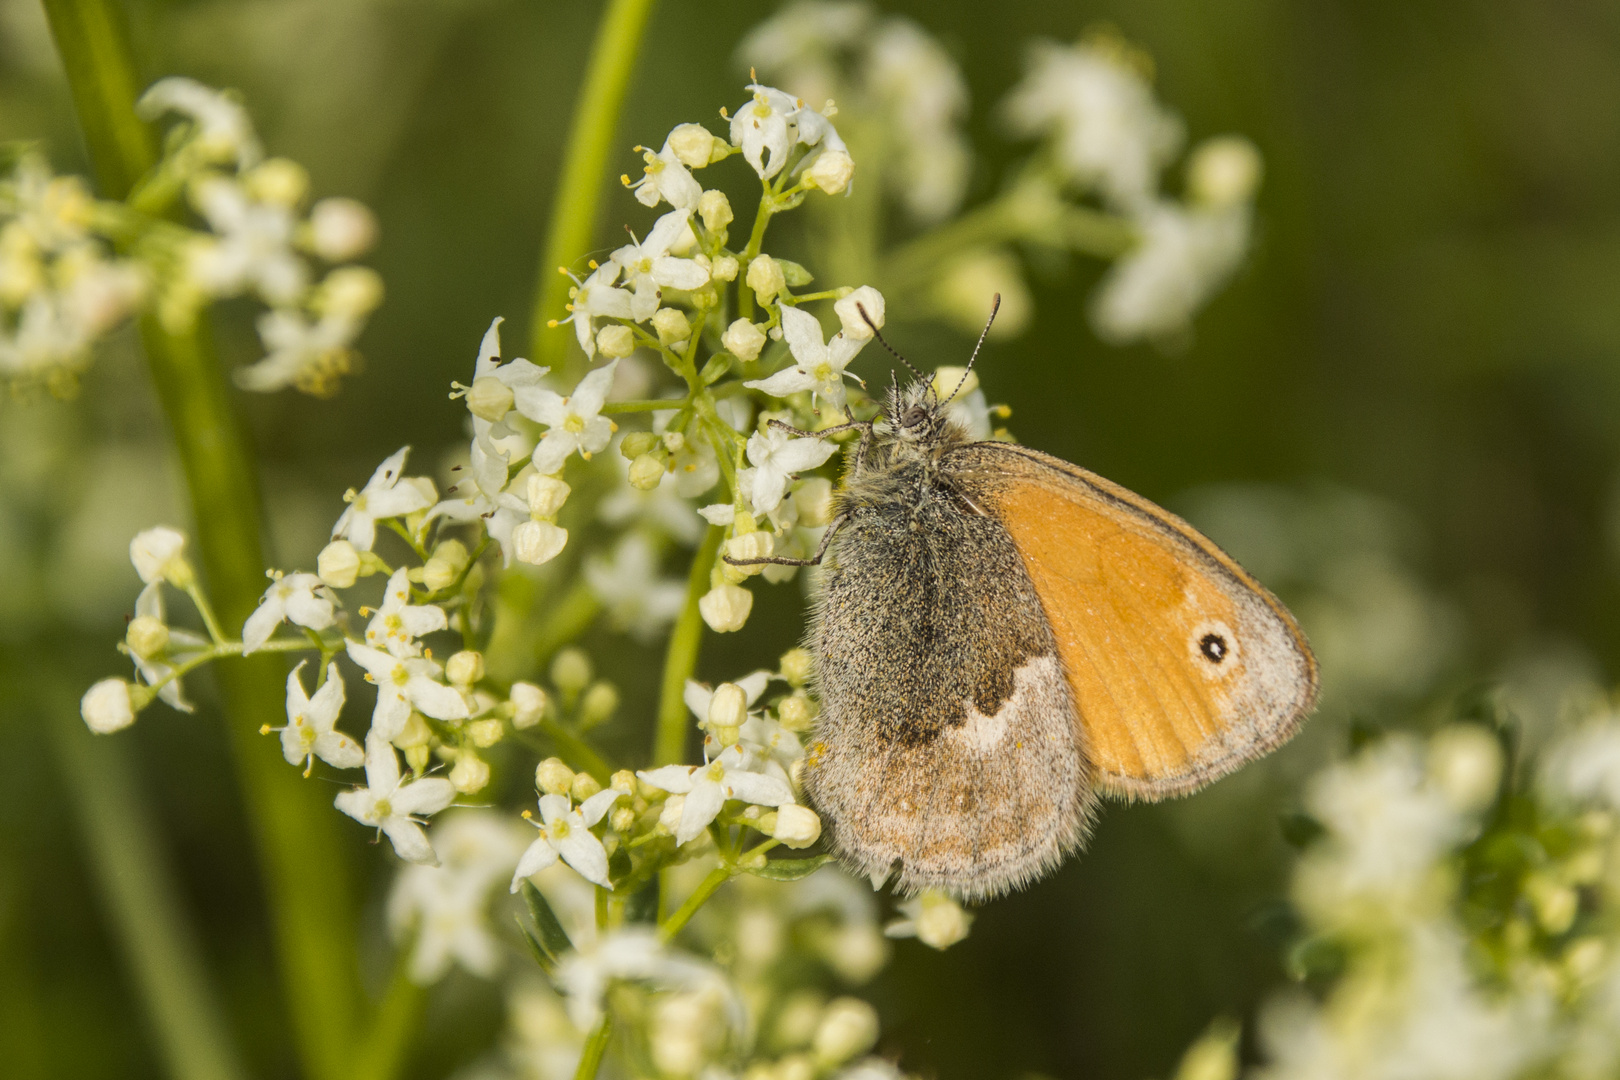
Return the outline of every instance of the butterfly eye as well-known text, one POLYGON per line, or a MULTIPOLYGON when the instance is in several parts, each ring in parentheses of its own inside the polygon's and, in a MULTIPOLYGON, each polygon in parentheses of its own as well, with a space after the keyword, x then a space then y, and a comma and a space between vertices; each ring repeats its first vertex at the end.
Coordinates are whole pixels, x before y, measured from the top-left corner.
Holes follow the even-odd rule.
POLYGON ((927 416, 927 410, 918 405, 914 405, 906 411, 901 420, 902 426, 909 428, 913 428, 922 424, 927 416))

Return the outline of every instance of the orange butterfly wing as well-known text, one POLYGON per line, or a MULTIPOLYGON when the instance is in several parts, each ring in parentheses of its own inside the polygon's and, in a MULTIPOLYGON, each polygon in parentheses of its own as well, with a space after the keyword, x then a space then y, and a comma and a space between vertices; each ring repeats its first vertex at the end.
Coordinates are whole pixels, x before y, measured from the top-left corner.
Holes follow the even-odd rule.
POLYGON ((1208 539, 1177 517, 1110 481, 1048 455, 1010 444, 977 443, 949 452, 941 466, 965 496, 1007 528, 1042 601, 1077 705, 1080 742, 1103 791, 1151 800, 1190 792, 1287 741, 1316 700, 1317 665, 1297 624, 1281 603, 1208 539))

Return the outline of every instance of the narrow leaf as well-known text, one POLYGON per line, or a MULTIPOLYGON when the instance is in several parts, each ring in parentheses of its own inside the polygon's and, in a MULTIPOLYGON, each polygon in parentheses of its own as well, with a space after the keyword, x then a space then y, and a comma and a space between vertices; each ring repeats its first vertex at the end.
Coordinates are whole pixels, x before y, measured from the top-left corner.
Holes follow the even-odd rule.
POLYGON ((766 861, 761 867, 740 867, 746 872, 755 876, 777 881, 793 881, 802 879, 833 859, 831 854, 824 853, 819 855, 800 859, 779 859, 766 861))
POLYGON ((537 932, 539 941, 551 956, 558 957, 574 948, 572 943, 541 892, 529 881, 522 882, 522 893, 537 932))

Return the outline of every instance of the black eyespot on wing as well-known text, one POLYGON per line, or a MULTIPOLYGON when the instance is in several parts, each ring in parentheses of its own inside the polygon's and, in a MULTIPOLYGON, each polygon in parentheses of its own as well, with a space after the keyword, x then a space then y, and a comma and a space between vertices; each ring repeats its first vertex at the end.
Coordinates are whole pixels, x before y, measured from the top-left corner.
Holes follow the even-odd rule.
POLYGON ((1222 635, 1214 633, 1208 633, 1201 638, 1199 644, 1200 652, 1207 661, 1220 665, 1229 653, 1230 649, 1226 640, 1222 635))

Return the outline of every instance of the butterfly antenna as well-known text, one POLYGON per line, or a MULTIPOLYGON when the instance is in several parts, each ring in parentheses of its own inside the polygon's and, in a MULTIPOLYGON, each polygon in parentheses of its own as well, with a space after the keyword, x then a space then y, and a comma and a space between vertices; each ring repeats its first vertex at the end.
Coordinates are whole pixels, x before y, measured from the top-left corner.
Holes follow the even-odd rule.
POLYGON ((992 310, 965 369, 963 375, 947 401, 953 400, 965 384, 998 312, 1001 301, 1001 297, 998 292, 993 298, 992 310))
POLYGON ((926 377, 891 345, 887 341, 862 304, 858 302, 856 306, 859 313, 882 346, 903 364, 920 380, 926 377))

